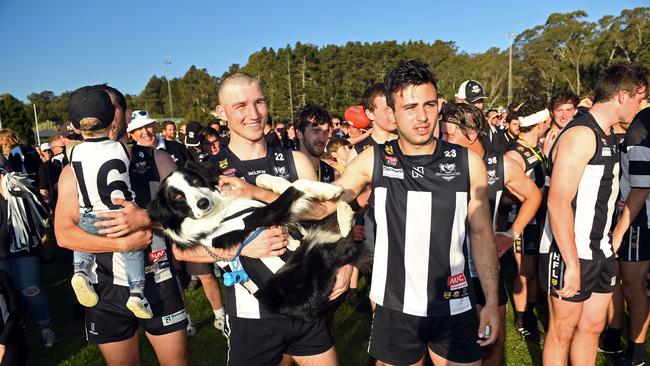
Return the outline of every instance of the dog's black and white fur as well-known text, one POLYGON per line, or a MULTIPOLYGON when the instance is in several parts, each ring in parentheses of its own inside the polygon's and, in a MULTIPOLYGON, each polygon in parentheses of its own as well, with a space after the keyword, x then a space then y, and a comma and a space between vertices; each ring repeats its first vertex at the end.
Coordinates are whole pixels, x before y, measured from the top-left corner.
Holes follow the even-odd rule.
MULTIPOLYGON (((256 200, 224 197, 215 187, 218 179, 209 165, 190 164, 173 173, 163 181, 156 197, 149 207, 151 218, 162 226, 166 234, 183 249, 201 245, 227 249, 242 243, 257 227, 286 226, 292 239, 288 248, 294 252, 278 270, 266 277, 254 275, 255 259, 240 257, 242 265, 251 279, 242 285, 271 310, 280 314, 308 320, 320 317, 328 304, 328 295, 334 285, 336 269, 350 263, 358 265, 363 249, 350 239, 353 213, 348 204, 339 200, 337 213, 319 221, 303 221, 300 216, 309 210, 313 201, 334 200, 342 194, 342 188, 334 185, 306 180, 298 180, 292 184, 284 179, 264 174, 257 177, 256 184, 281 195, 268 205, 256 200)), ((216 262, 223 270, 230 271, 230 261, 216 262)))

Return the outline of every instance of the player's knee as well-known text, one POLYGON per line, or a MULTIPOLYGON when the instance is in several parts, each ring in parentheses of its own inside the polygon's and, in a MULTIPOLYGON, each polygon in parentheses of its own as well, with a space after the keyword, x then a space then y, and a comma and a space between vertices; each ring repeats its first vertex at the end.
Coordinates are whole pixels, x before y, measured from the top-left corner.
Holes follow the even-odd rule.
POLYGON ((26 297, 34 297, 40 294, 40 287, 38 286, 30 286, 23 289, 22 290, 23 295, 26 297))

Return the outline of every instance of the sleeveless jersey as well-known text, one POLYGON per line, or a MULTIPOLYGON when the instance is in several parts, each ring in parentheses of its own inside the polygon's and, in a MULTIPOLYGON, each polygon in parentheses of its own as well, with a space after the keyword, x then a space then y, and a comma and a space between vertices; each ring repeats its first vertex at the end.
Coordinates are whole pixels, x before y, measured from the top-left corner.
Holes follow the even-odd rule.
POLYGON ((466 148, 443 141, 437 141, 435 150, 431 155, 407 156, 402 153, 397 139, 375 147, 372 183, 375 232, 373 279, 369 297, 381 306, 415 316, 431 316, 454 315, 473 309, 470 295, 472 283, 468 279, 468 267, 463 248, 466 243, 466 225, 470 183, 468 153, 466 148))
MULTIPOLYGON (((588 260, 609 258, 613 253, 609 234, 619 186, 618 178, 619 172, 619 159, 618 142, 613 134, 606 135, 590 113, 585 113, 576 118, 560 132, 556 140, 558 142, 563 133, 577 126, 586 126, 593 131, 596 144, 595 152, 589 161, 580 179, 578 190, 571 202, 575 220, 574 232, 578 258, 588 260)), ((548 213, 546 213, 544 226, 540 246, 540 253, 549 253, 550 245, 557 246, 550 225, 548 213)), ((553 171, 553 158, 549 155, 546 181, 549 185, 553 171)), ((555 148, 555 144, 551 151, 555 148)))
MULTIPOLYGON (((632 187, 633 188, 650 189, 650 137, 648 136, 650 132, 650 109, 647 108, 638 113, 627 131, 627 153, 621 153, 621 200, 625 201, 632 187)), ((648 197, 637 215, 631 224, 633 226, 638 226, 650 228, 650 197, 648 197)))
POLYGON ((367 137, 358 143, 353 146, 353 147, 357 153, 358 154, 359 154, 369 147, 378 145, 376 141, 371 137, 373 136, 367 136, 367 137))
MULTIPOLYGON (((157 192, 160 185, 160 178, 154 156, 154 148, 135 145, 132 149, 132 158, 129 168, 130 178, 132 183, 131 187, 136 195, 136 202, 140 207, 144 207, 150 202, 157 192)), ((153 235, 152 244, 144 249, 145 287, 158 285, 177 286, 176 280, 168 281, 173 278, 174 273, 171 264, 171 248, 165 238, 163 232, 159 229, 153 229, 153 235)), ((111 283, 115 285, 128 286, 128 282, 122 253, 116 252, 114 253, 96 253, 95 263, 92 268, 91 281, 95 283, 111 283)))
POLYGON ((319 162, 319 166, 318 177, 320 182, 328 183, 332 183, 336 179, 335 174, 335 169, 324 161, 320 160, 319 162))
MULTIPOLYGON (((286 149, 279 145, 267 146, 267 153, 265 157, 257 159, 242 161, 226 146, 218 154, 212 157, 209 161, 214 162, 217 170, 215 174, 242 178, 254 186, 256 177, 261 174, 269 174, 281 177, 293 182, 298 179, 298 175, 291 150, 286 149)), ((240 283, 226 288, 226 295, 227 299, 225 309, 229 316, 254 319, 278 317, 279 315, 268 310, 240 283)), ((255 273, 248 273, 266 279, 279 270, 293 252, 287 250, 282 256, 258 259, 241 256, 239 261, 250 271, 255 273)))
MULTIPOLYGON (((493 231, 496 231, 497 210, 502 196, 505 185, 504 159, 503 154, 495 151, 486 151, 483 157, 483 161, 486 167, 488 180, 488 197, 492 221, 493 231)), ((468 236, 467 245, 467 256, 471 278, 478 278, 478 273, 475 267, 471 252, 471 244, 468 236)))
POLYGON ((122 142, 113 141, 107 138, 87 139, 82 143, 73 147, 70 153, 70 161, 77 184, 80 212, 99 212, 120 209, 120 206, 113 204, 112 199, 119 198, 129 201, 133 200, 134 196, 130 186, 130 182, 128 170, 130 159, 126 146, 122 142))

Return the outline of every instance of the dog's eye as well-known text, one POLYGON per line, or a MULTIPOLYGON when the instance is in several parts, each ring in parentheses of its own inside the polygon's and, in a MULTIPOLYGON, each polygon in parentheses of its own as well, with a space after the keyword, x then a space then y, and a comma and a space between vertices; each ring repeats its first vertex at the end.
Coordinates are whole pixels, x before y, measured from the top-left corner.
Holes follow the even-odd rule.
POLYGON ((173 199, 176 201, 179 201, 183 199, 183 198, 182 194, 178 194, 174 195, 173 199))
POLYGON ((196 185, 198 183, 198 179, 196 178, 192 178, 190 182, 192 185, 196 185))

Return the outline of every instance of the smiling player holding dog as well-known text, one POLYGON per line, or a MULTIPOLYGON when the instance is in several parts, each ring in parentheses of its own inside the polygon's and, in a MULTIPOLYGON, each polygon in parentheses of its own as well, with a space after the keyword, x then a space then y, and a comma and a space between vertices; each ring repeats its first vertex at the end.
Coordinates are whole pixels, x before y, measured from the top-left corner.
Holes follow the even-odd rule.
MULTIPOLYGON (((224 79, 219 88, 219 104, 216 111, 220 119, 227 121, 231 132, 229 145, 211 160, 217 167, 217 174, 222 174, 219 184, 222 195, 256 199, 265 202, 272 202, 278 195, 253 185, 258 175, 265 173, 281 177, 293 181, 299 178, 318 180, 315 171, 304 154, 275 146, 268 146, 265 141, 263 130, 268 114, 266 100, 259 81, 246 73, 236 73, 224 79)), ((240 283, 227 288, 226 312, 227 316, 226 333, 229 339, 229 356, 228 361, 230 365, 262 365, 277 364, 281 361, 283 352, 289 354, 299 364, 337 365, 336 354, 331 334, 324 317, 310 322, 280 316, 265 309, 240 283)), ((214 262, 222 251, 211 248, 209 256, 204 250, 174 251, 179 259, 187 261, 214 262)), ((286 261, 287 236, 284 228, 274 228, 263 231, 260 235, 272 235, 280 239, 272 248, 281 261, 286 261)), ((351 266, 345 266, 339 272, 331 297, 335 298, 345 291, 350 278, 351 266)))
MULTIPOLYGON (((335 183, 346 189, 343 199, 350 202, 370 183, 374 189, 371 198, 376 224, 373 275, 370 297, 377 304, 374 315, 369 350, 373 357, 387 364, 422 365, 426 349, 435 364, 481 365, 481 346, 494 343, 499 333, 498 296, 498 264, 487 195, 487 172, 480 156, 464 147, 436 139, 434 135, 438 118, 438 101, 436 81, 428 66, 418 61, 407 61, 399 64, 386 75, 385 82, 389 117, 397 122, 399 139, 366 149, 354 159, 335 183), (479 322, 473 309, 468 267, 463 251, 467 238, 467 229, 471 238, 472 250, 486 300, 479 322)), ((330 212, 335 209, 328 203, 321 206, 330 212)))

